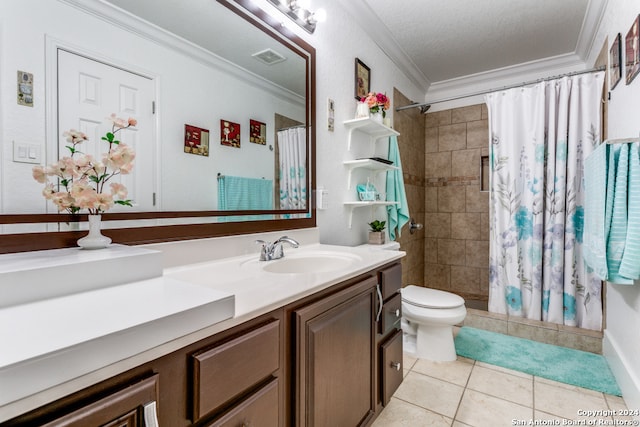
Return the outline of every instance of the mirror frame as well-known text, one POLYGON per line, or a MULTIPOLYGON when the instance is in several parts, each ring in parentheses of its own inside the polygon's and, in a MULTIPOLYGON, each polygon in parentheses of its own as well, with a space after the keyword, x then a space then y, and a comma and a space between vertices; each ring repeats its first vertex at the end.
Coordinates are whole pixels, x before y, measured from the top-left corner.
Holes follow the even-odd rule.
MULTIPOLYGON (((316 186, 315 96, 316 90, 316 59, 315 48, 261 9, 250 0, 216 0, 249 23, 303 56, 307 57, 307 100, 306 107, 308 148, 307 161, 310 171, 307 175, 308 198, 306 211, 292 210, 210 211, 163 211, 120 213, 102 213, 102 221, 141 220, 216 217, 251 215, 266 215, 279 216, 287 214, 311 214, 306 218, 297 218, 192 224, 181 224, 103 229, 102 233, 112 238, 114 243, 132 245, 217 237, 294 229, 311 228, 316 226, 316 210, 314 204, 313 192, 316 186)), ((87 234, 86 230, 76 231, 0 234, 0 253, 9 253, 51 249, 77 246, 77 240, 87 234)), ((88 221, 87 214, 60 214, 0 214, 0 224, 28 224, 88 221)))

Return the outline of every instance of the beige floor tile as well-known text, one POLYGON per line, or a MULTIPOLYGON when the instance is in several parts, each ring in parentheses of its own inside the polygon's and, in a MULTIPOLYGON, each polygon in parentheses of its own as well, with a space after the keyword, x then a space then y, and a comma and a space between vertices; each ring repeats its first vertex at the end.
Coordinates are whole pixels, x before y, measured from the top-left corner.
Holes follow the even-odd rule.
POLYGON ((419 406, 445 416, 453 418, 461 398, 464 388, 460 386, 425 375, 414 372, 410 372, 395 393, 394 397, 419 406))
POLYGON ((419 427, 423 426, 444 427, 449 427, 452 423, 452 419, 443 416, 401 400, 392 398, 381 414, 372 425, 372 427, 419 427))
POLYGON ((427 375, 462 386, 465 386, 467 382, 474 365, 463 361, 443 362, 436 362, 427 360, 419 359, 413 367, 412 371, 427 375))
POLYGON ((403 353, 403 362, 404 368, 410 370, 413 366, 418 360, 417 358, 410 355, 406 353, 403 353))
MULTIPOLYGON (((566 420, 566 418, 561 417, 551 414, 542 411, 534 410, 534 420, 542 421, 559 420, 561 424, 563 420, 566 420)), ((554 425, 552 424, 546 424, 549 425, 554 425)))
POLYGON ((463 423, 462 422, 456 420, 452 425, 452 427, 473 427, 463 423))
POLYGON ((578 392, 585 394, 589 394, 598 397, 602 397, 603 393, 593 390, 584 388, 577 386, 556 381, 536 376, 533 382, 545 384, 566 389, 578 392))
POLYGON ((477 361, 476 366, 480 366, 486 368, 516 376, 523 378, 529 379, 533 380, 533 376, 530 374, 494 365, 489 364, 484 362, 477 361))
POLYGON ((455 418, 456 420, 474 427, 486 427, 509 426, 513 425, 513 420, 530 420, 533 415, 533 409, 528 407, 524 406, 469 389, 466 389, 455 418))
POLYGON ((467 388, 529 407, 533 408, 533 379, 520 377, 479 366, 475 366, 470 376, 467 388))
POLYGON ((616 414, 612 417, 616 420, 632 420, 635 418, 631 415, 618 415, 621 414, 626 414, 627 406, 625 402, 622 397, 605 394, 604 396, 610 410, 616 414))
POLYGON ((579 411, 592 410, 608 410, 607 404, 602 393, 594 393, 593 391, 571 386, 561 386, 551 384, 547 382, 538 381, 538 376, 534 381, 534 395, 535 409, 540 411, 566 418, 572 420, 585 419, 585 417, 579 415, 579 411))

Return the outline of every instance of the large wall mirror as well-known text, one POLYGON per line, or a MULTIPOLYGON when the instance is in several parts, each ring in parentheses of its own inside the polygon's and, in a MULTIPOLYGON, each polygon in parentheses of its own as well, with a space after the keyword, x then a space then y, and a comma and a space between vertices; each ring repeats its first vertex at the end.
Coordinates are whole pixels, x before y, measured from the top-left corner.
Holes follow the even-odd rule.
POLYGON ((136 158, 132 173, 117 178, 128 188, 133 207, 117 206, 103 215, 104 233, 118 243, 133 244, 310 227, 315 226, 315 212, 309 199, 315 184, 315 107, 315 49, 249 0, 23 0, 4 0, 0 5, 0 42, 3 54, 0 77, 0 134, 2 145, 0 184, 0 253, 73 246, 86 231, 86 211, 73 216, 43 198, 43 185, 32 179, 32 166, 50 164, 66 155, 64 132, 72 128, 88 134, 87 149, 100 156, 99 139, 111 128, 107 118, 110 113, 137 119, 137 125, 120 133, 120 139, 135 148, 136 158))

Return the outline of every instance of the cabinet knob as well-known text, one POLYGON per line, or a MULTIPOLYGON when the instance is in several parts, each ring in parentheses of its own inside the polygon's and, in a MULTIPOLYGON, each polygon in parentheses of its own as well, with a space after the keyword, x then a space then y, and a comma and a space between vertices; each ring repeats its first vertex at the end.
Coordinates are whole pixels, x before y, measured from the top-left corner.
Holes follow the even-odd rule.
POLYGON ((395 315, 398 319, 401 316, 400 309, 396 309, 395 311, 395 315))
POLYGON ((399 362, 391 362, 391 367, 392 367, 399 371, 401 368, 401 363, 399 362))

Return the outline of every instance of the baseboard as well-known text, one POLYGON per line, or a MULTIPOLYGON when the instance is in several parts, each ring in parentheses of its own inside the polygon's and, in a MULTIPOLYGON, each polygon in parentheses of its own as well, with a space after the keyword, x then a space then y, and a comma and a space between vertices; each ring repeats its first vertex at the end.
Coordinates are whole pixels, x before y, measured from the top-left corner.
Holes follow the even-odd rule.
MULTIPOLYGON (((640 408, 640 381, 638 377, 640 373, 635 371, 633 363, 621 352, 621 348, 612 336, 605 329, 603 339, 603 354, 607 361, 622 392, 623 398, 628 408, 633 409, 640 408)), ((635 416, 635 420, 640 420, 640 416, 635 416)))

